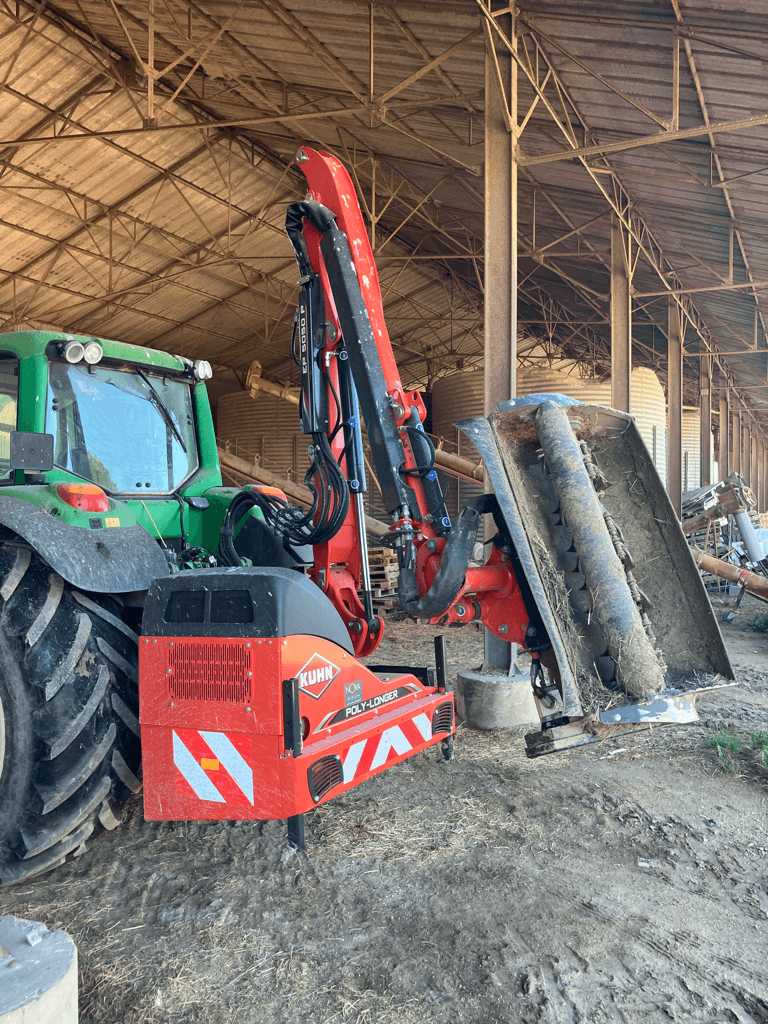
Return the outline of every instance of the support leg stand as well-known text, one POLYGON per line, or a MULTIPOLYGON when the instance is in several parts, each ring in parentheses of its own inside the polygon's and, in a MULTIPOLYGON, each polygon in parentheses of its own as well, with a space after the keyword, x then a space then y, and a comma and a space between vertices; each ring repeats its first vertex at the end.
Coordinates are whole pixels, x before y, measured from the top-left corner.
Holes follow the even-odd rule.
POLYGON ((306 845, 305 838, 305 825, 304 814, 292 816, 287 819, 288 845, 294 849, 304 849, 306 845))

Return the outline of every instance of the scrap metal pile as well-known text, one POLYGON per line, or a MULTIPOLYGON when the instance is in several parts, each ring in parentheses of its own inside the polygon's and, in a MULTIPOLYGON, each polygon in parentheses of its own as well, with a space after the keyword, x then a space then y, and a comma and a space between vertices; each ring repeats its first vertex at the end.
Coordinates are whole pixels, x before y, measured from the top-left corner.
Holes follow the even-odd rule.
MULTIPOLYGON (((734 473, 719 483, 687 492, 683 495, 682 512, 682 528, 688 539, 695 561, 704 574, 705 584, 711 590, 728 592, 731 586, 737 587, 737 608, 746 591, 760 599, 768 601, 768 530, 762 529, 756 507, 756 497, 741 475, 734 473)), ((733 618, 733 612, 727 612, 726 617, 733 618)))

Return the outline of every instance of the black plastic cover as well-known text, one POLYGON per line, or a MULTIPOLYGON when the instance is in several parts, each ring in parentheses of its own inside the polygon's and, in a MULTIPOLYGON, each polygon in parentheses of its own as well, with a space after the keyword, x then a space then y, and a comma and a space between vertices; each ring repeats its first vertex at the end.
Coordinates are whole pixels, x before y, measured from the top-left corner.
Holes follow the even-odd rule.
POLYGON ((249 558, 255 566, 295 568, 299 566, 311 566, 313 562, 313 547, 309 545, 291 545, 270 529, 262 519, 252 515, 246 518, 245 523, 235 538, 234 543, 236 552, 242 557, 249 558))
POLYGON ((10 465, 12 469, 39 471, 45 472, 52 469, 54 465, 54 438, 52 434, 20 431, 10 431, 10 465))
POLYGON ((250 637, 270 638, 297 635, 309 635, 326 639, 353 655, 353 648, 345 625, 331 602, 315 584, 295 570, 280 567, 224 568, 186 570, 153 582, 146 599, 142 624, 143 635, 167 636, 250 637))

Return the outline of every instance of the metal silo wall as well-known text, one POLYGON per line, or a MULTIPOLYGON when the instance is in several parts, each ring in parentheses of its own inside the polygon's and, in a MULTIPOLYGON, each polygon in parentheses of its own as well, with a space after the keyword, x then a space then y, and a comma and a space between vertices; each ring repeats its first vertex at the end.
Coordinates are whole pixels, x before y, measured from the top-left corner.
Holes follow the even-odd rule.
MULTIPOLYGON (((632 372, 630 393, 632 412, 636 419, 638 429, 650 453, 662 481, 667 485, 667 446, 666 405, 663 389, 653 370, 639 367, 632 372)), ((522 367, 518 369, 517 395, 552 392, 560 393, 578 399, 587 404, 611 406, 611 379, 586 378, 579 375, 577 364, 570 361, 555 362, 550 366, 522 367)))
POLYGON ((700 425, 700 409, 684 407, 682 415, 682 492, 699 488, 700 484, 700 441, 699 437, 700 425))
POLYGON ((309 464, 307 449, 311 439, 300 432, 298 407, 274 396, 263 394, 254 399, 246 392, 222 395, 217 405, 217 438, 234 454, 243 457, 258 457, 262 467, 286 479, 302 481, 309 464))
POLYGON ((603 380, 596 378, 587 378, 579 376, 575 363, 564 361, 547 366, 519 367, 517 378, 517 395, 554 392, 577 398, 584 403, 610 406, 611 396, 611 387, 610 380, 603 380))
MULTIPOLYGON (((435 438, 442 439, 445 450, 478 462, 478 456, 474 446, 452 425, 457 421, 474 416, 482 416, 484 409, 484 371, 469 371, 440 378, 435 382, 432 394, 432 433, 435 438)), ((468 499, 482 493, 482 485, 451 476, 446 478, 448 482, 447 508, 450 516, 454 518, 468 499)))
POLYGON ((630 398, 632 413, 635 417, 638 430, 648 449, 661 479, 666 487, 668 482, 667 469, 667 445, 666 402, 663 389, 654 371, 648 368, 638 367, 632 371, 630 398))

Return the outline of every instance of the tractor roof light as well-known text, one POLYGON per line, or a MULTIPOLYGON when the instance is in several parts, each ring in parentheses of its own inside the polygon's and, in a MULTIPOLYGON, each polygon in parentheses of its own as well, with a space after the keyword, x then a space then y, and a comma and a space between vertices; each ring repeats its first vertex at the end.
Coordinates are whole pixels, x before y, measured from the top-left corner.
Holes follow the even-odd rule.
POLYGON ((65 343, 63 347, 63 355, 67 362, 74 364, 79 362, 83 359, 85 352, 84 346, 78 341, 72 340, 65 343))
POLYGON ((84 359, 87 364, 92 365, 99 363, 103 356, 103 348, 97 341, 89 341, 84 348, 84 359))
POLYGON ((212 378, 212 368, 210 362, 203 360, 196 360, 193 364, 193 370, 195 378, 200 381, 208 380, 212 378))
POLYGON ((109 510, 109 500, 105 492, 98 485, 85 483, 62 483, 57 485, 57 492, 60 499, 72 507, 81 511, 94 512, 104 512, 109 510))

